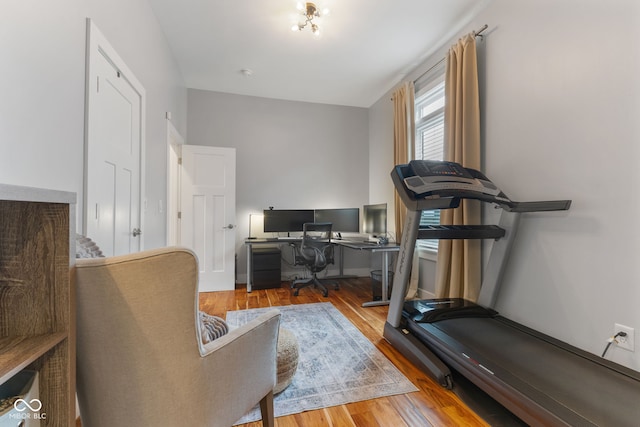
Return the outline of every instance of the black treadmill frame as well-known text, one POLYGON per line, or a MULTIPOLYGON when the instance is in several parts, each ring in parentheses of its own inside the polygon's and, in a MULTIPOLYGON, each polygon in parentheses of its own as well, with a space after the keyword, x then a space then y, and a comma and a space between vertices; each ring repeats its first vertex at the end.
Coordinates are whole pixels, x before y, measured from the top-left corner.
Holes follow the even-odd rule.
MULTIPOLYGON (((404 185, 404 178, 413 175, 409 165, 397 165, 391 173, 393 182, 408 211, 397 261, 388 316, 384 329, 384 337, 418 367, 432 375, 443 387, 452 388, 453 382, 449 366, 462 374, 525 422, 536 425, 596 425, 578 413, 501 369, 444 333, 433 325, 418 324, 403 316, 403 308, 416 238, 443 238, 447 239, 484 238, 500 239, 494 242, 485 271, 478 304, 490 308, 494 307, 501 286, 503 273, 514 241, 521 213, 566 210, 570 208, 571 200, 520 203, 512 201, 503 193, 493 196, 465 191, 448 190, 431 194, 417 196, 404 185), (488 226, 486 236, 478 225, 466 234, 463 228, 448 233, 446 227, 437 229, 437 236, 419 231, 419 220, 423 210, 447 209, 459 206, 461 200, 466 198, 479 200, 486 203, 492 203, 503 209, 499 226, 488 226)), ((637 372, 586 352, 500 316, 496 320, 564 350, 571 357, 585 358, 597 365, 624 375, 638 382, 638 389, 640 394, 640 377, 637 372)), ((637 413, 638 409, 626 407, 615 410, 637 413)))

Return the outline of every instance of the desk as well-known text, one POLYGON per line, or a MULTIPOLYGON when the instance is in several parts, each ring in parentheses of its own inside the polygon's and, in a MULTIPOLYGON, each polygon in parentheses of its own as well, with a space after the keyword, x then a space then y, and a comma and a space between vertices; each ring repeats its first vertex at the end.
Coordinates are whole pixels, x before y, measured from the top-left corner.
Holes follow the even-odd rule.
POLYGON ((390 301, 388 297, 389 282, 388 278, 389 274, 389 257, 394 252, 399 252, 400 246, 394 243, 390 243, 385 245, 379 245, 375 243, 353 241, 336 239, 338 240, 332 240, 332 243, 341 246, 356 250, 363 250, 370 251, 373 253, 380 252, 382 255, 382 278, 381 282, 382 298, 378 301, 372 301, 363 303, 362 306, 365 307, 388 305, 390 301))
MULTIPOLYGON (((386 245, 380 245, 370 242, 337 239, 330 242, 341 248, 346 247, 355 250, 363 250, 375 253, 379 252, 382 256, 382 279, 381 283, 382 293, 382 299, 378 301, 372 301, 363 303, 363 307, 380 306, 389 304, 388 294, 389 284, 388 278, 390 255, 394 252, 398 252, 400 248, 397 244, 390 243, 386 245)), ((247 250, 247 292, 252 292, 252 271, 251 252, 253 245, 281 244, 285 243, 300 242, 301 237, 269 239, 246 239, 245 243, 247 250)), ((339 267, 342 274, 342 261, 339 267)))

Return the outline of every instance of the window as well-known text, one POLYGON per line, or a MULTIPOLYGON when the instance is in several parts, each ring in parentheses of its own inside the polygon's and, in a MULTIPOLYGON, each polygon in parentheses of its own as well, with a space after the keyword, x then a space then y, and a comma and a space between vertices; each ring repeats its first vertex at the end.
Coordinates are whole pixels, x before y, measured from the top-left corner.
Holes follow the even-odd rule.
MULTIPOLYGON (((444 107, 445 101, 444 74, 441 70, 421 89, 417 89, 415 104, 415 127, 416 131, 414 160, 443 160, 444 126, 444 107)), ((421 226, 440 224, 440 210, 433 211, 423 211, 420 221, 421 226)), ((438 245, 438 240, 432 239, 418 240, 418 248, 437 251, 438 245)))

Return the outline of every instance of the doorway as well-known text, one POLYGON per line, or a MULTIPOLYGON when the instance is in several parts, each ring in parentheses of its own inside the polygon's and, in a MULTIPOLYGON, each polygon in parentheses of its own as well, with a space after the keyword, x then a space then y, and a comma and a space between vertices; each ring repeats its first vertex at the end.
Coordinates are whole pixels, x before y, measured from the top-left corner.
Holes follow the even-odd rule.
POLYGON ((178 212, 175 217, 176 231, 173 237, 168 226, 168 243, 173 244, 170 239, 175 238, 175 244, 190 248, 197 254, 199 263, 199 292, 230 290, 235 289, 235 246, 236 242, 235 199, 236 180, 235 176, 236 160, 236 148, 217 147, 177 144, 173 146, 169 142, 169 175, 173 176, 169 189, 178 187, 177 206, 173 206, 171 194, 169 194, 170 211, 178 212), (180 153, 177 161, 171 161, 172 152, 180 153), (172 173, 173 164, 177 165, 179 173, 172 173))

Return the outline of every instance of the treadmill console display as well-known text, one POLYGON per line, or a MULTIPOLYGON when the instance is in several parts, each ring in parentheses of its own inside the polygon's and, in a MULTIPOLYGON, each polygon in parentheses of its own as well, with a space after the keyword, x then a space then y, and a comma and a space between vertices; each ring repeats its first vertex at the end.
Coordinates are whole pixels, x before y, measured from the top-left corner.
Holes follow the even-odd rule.
POLYGON ((411 160, 409 165, 412 175, 404 177, 404 182, 407 188, 412 191, 419 197, 425 197, 442 193, 449 193, 452 191, 465 191, 479 193, 496 197, 502 195, 501 190, 479 171, 463 167, 458 163, 442 161, 428 160, 411 160))

